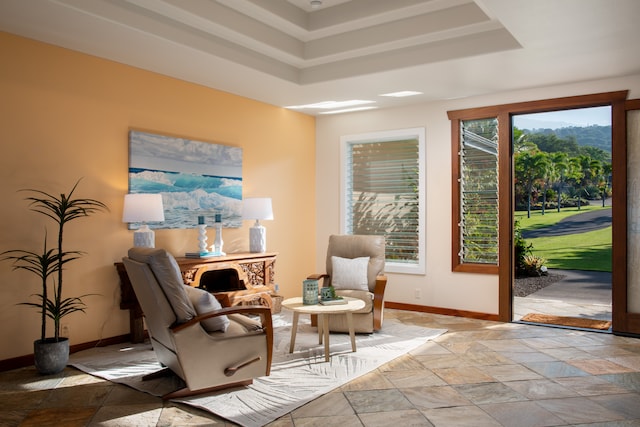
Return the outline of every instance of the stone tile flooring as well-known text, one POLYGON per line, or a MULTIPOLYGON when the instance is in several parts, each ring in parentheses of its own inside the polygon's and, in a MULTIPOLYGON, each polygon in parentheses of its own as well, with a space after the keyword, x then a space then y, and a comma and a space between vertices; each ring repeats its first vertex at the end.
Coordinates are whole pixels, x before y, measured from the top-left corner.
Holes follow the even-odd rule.
MULTIPOLYGON (((640 426, 640 339, 620 337, 605 333, 580 331, 514 323, 510 324, 387 309, 385 315, 406 323, 448 329, 447 333, 407 355, 390 362, 377 370, 301 407, 271 424, 275 427, 310 426, 474 426, 640 426)), ((221 426, 232 425, 211 414, 176 403, 162 401, 158 398, 90 376, 72 368, 54 376, 40 376, 31 367, 0 373, 0 426, 221 426)))

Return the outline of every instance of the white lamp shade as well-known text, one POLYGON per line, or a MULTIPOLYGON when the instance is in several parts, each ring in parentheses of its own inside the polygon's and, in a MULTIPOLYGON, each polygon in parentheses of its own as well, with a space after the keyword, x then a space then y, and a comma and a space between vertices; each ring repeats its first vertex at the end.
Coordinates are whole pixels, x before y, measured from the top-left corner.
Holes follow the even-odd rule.
POLYGON ((243 201, 243 219, 250 220, 274 220, 273 214, 271 198, 245 198, 243 201))
POLYGON ((145 194, 142 193, 138 194, 125 194, 123 214, 123 221, 128 223, 164 221, 164 212, 161 194, 145 194))

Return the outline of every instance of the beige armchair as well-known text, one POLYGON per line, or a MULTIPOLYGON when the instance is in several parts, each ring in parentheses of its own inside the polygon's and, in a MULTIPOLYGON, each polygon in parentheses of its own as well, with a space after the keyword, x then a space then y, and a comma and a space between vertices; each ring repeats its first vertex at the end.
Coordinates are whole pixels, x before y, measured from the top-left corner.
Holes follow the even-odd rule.
MULTIPOLYGON (((371 333, 380 329, 383 323, 384 305, 384 293, 388 278, 384 275, 385 257, 385 236, 351 235, 330 235, 326 258, 326 273, 312 275, 307 278, 320 280, 323 287, 334 286, 337 295, 358 298, 365 301, 365 307, 353 313, 353 319, 355 332, 362 333, 371 333)), ((346 316, 335 315, 329 317, 329 330, 337 332, 348 332, 348 327, 346 323, 346 316)), ((314 324, 316 319, 311 319, 314 324)))
MULTIPOLYGON (((162 373, 173 372, 185 382, 184 388, 163 396, 163 398, 172 398, 206 392, 233 386, 250 384, 255 377, 269 375, 272 360, 273 332, 270 308, 260 306, 249 306, 221 308, 219 303, 206 291, 184 285, 179 268, 174 258, 163 249, 143 248, 131 248, 123 260, 127 273, 144 314, 153 349, 159 361, 165 368, 162 373), (259 315, 260 321, 249 317, 243 314, 259 315)), ((147 378, 155 378, 160 373, 154 373, 147 378)))

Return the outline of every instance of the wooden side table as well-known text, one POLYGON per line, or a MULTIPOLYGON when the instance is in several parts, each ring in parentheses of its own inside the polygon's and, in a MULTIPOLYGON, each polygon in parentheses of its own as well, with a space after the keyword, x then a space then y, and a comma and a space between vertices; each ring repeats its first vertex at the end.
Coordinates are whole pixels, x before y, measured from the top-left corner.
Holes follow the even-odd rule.
POLYGON ((283 300, 282 306, 287 309, 293 311, 293 317, 291 333, 290 352, 291 354, 294 348, 299 316, 301 313, 305 314, 318 315, 318 328, 319 344, 324 343, 325 361, 328 362, 330 357, 329 342, 329 315, 343 314, 346 316, 351 342, 352 351, 356 352, 356 344, 352 313, 365 307, 365 302, 357 298, 345 297, 347 304, 333 305, 324 305, 320 304, 308 305, 303 304, 302 296, 283 300))

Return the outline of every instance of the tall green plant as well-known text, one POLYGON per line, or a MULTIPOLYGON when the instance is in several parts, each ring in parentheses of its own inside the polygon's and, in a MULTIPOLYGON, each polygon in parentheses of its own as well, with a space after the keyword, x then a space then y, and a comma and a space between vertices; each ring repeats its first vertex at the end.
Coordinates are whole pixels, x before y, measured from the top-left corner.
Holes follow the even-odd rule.
POLYGON ((84 312, 86 307, 82 300, 84 296, 63 298, 63 274, 65 265, 70 262, 81 257, 84 252, 76 251, 63 251, 64 231, 66 224, 75 219, 88 216, 99 211, 108 210, 107 206, 101 202, 93 199, 79 198, 74 200, 73 195, 80 181, 79 179, 68 194, 53 195, 40 190, 32 189, 21 190, 35 194, 26 198, 32 211, 42 214, 54 220, 57 225, 57 247, 47 250, 47 236, 46 229, 43 249, 41 253, 18 249, 3 252, 1 260, 12 260, 14 264, 14 270, 19 269, 29 271, 37 275, 41 281, 42 288, 41 293, 36 295, 40 298, 40 303, 21 303, 40 309, 42 317, 41 336, 44 341, 46 330, 46 317, 50 317, 54 323, 54 338, 57 342, 60 337, 60 320, 66 315, 79 311, 84 312), (49 297, 48 286, 49 277, 52 281, 52 295, 49 297))
POLYGON ((524 276, 526 268, 525 263, 525 257, 531 254, 532 244, 526 242, 526 241, 522 236, 521 227, 519 221, 516 220, 514 223, 514 242, 515 262, 515 266, 516 276, 519 277, 524 276))
POLYGON ((9 260, 13 261, 13 270, 23 270, 31 272, 37 275, 41 281, 41 293, 37 295, 41 301, 39 304, 27 302, 20 304, 34 306, 40 309, 41 317, 41 340, 44 340, 46 336, 46 302, 48 299, 48 289, 47 285, 49 277, 57 271, 57 265, 58 257, 54 249, 47 249, 47 237, 45 230, 44 246, 41 254, 34 252, 19 250, 11 250, 3 252, 4 257, 1 260, 9 260))

